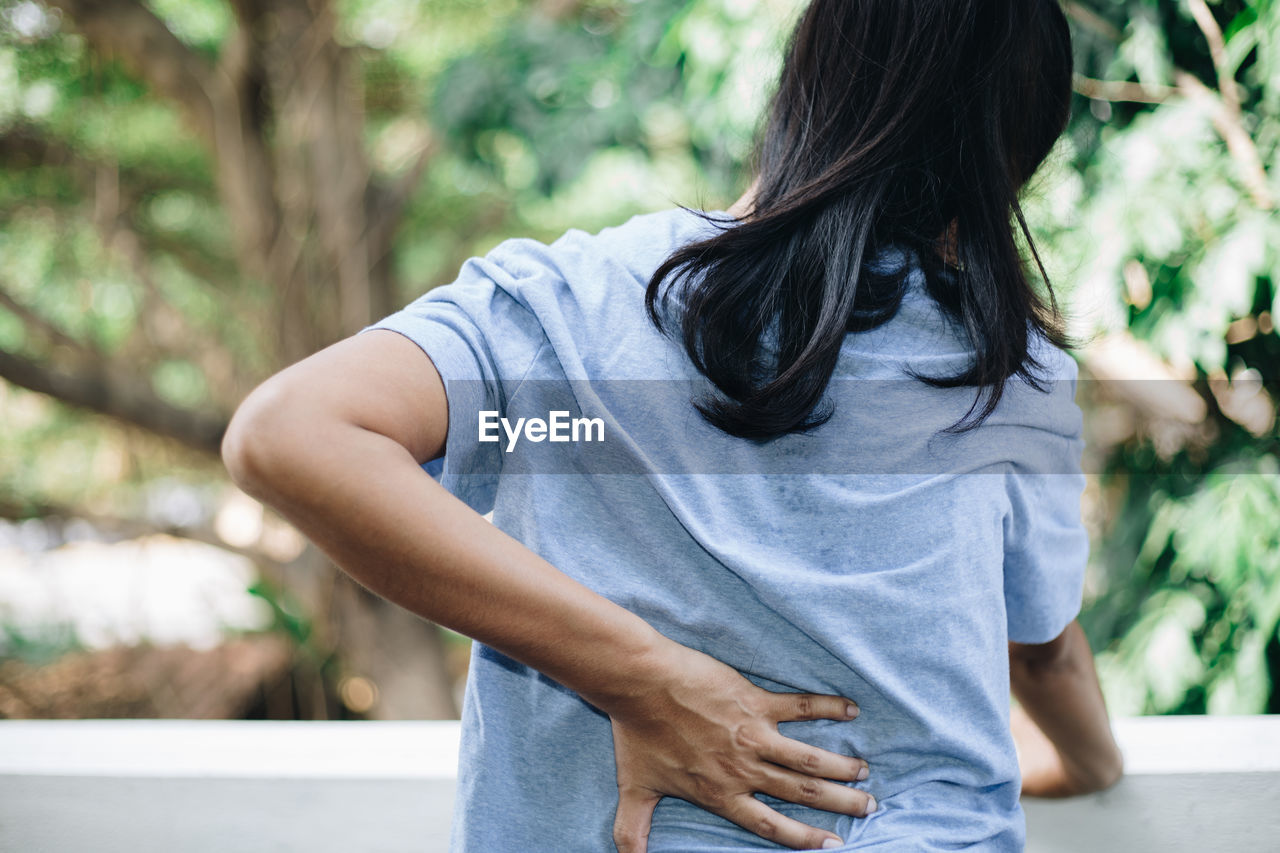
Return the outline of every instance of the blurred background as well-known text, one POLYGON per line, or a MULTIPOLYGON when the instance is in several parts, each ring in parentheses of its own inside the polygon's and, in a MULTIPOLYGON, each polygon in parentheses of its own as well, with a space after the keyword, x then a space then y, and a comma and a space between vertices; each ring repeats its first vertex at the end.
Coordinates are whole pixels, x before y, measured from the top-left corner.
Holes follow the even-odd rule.
MULTIPOLYGON (((222 429, 238 401, 265 377, 454 278, 463 261, 514 235, 552 241, 571 226, 591 231, 676 204, 720 210, 745 190, 751 140, 797 0, 60 0, 0 0, 0 717, 437 718, 457 716, 467 642, 366 595, 282 520, 231 486, 216 454, 222 429)), ((1274 713, 1280 709, 1280 474, 1275 396, 1280 356, 1280 221, 1275 163, 1280 142, 1280 0, 1090 0, 1064 3, 1074 31, 1078 75, 1071 128, 1026 196, 1027 214, 1080 348, 1089 448, 1086 516, 1094 539, 1083 620, 1094 646, 1114 714, 1274 713)))

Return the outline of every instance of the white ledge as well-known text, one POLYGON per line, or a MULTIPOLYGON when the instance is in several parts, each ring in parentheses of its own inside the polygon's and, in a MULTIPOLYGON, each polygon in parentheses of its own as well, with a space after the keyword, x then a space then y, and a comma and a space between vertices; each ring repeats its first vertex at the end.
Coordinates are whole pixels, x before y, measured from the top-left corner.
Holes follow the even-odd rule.
POLYGON ((1118 719, 1113 722, 1113 729, 1125 755, 1127 773, 1132 776, 1237 773, 1280 773, 1280 716, 1164 716, 1118 719))
MULTIPOLYGON (((0 850, 112 853, 200 853, 229 850, 306 850, 310 853, 362 850, 444 853, 455 781, 459 729, 456 722, 316 723, 130 720, 126 721, 0 721, 0 850)), ((1027 801, 1028 851, 1035 853, 1143 853, 1148 850, 1229 853, 1280 849, 1280 717, 1165 717, 1116 720, 1115 729, 1126 758, 1126 777, 1115 788, 1097 795, 1063 801, 1027 801)))
POLYGON ((188 721, 183 720, 89 720, 81 721, 0 721, 0 775, 184 778, 413 779, 455 779, 459 749, 459 723, 452 721, 370 722, 188 721))

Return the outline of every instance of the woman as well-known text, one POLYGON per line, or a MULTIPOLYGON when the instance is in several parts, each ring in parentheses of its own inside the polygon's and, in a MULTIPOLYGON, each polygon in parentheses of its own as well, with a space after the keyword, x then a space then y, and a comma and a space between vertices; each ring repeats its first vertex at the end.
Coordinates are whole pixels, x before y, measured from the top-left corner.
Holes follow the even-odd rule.
POLYGON ((798 21, 757 152, 758 180, 726 214, 672 209, 590 235, 574 230, 551 245, 514 239, 464 266, 456 282, 275 376, 247 398, 228 429, 223 455, 237 483, 279 509, 360 582, 414 612, 476 638, 467 690, 453 849, 463 851, 721 851, 771 848, 876 850, 1021 849, 1023 828, 1008 699, 1012 676, 1028 793, 1067 794, 1102 788, 1119 776, 1120 761, 1076 616, 1087 541, 1080 523, 1079 416, 1055 318, 1027 281, 1011 222, 1022 223, 1016 197, 1064 127, 1070 94, 1070 39, 1056 0, 814 0, 798 21), (578 441, 555 441, 557 410, 580 422, 578 441))

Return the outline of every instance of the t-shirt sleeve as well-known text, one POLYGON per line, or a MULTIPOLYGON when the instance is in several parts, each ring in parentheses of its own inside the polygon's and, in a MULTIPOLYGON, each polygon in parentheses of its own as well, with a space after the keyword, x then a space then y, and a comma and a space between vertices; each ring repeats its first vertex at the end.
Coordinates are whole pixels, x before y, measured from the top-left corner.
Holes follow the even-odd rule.
POLYGON ((527 289, 554 287, 554 271, 523 256, 527 240, 507 240, 485 256, 467 259, 455 281, 428 291, 402 309, 361 330, 388 329, 403 335, 423 349, 444 381, 448 410, 445 456, 422 466, 445 487, 481 514, 492 510, 503 460, 499 443, 479 442, 479 418, 482 411, 506 412, 506 402, 532 367, 546 341, 541 322, 526 300, 527 289))
POLYGON ((1035 459, 1025 466, 1014 466, 1007 475, 1009 510, 1004 522, 1004 590, 1009 640, 1028 644, 1045 643, 1057 637, 1080 612, 1089 546, 1087 531, 1083 524, 1081 502, 1086 480, 1081 470, 1082 416, 1074 401, 1076 381, 1073 370, 1070 376, 1052 382, 1045 409, 1052 416, 1036 428, 1035 459))

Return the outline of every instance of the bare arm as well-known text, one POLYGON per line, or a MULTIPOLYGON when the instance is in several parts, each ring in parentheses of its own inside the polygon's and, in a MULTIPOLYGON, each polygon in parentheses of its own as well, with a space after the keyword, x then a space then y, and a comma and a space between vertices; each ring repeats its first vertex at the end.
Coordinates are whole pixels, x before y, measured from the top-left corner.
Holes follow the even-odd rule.
POLYGON ((1041 645, 1009 643, 1011 688, 1022 709, 1014 709, 1012 726, 1023 772, 1023 793, 1030 796, 1062 797, 1098 791, 1111 786, 1122 776, 1123 758, 1113 736, 1088 641, 1078 622, 1072 622, 1057 639, 1041 645))
POLYGON ((644 851, 653 807, 664 794, 684 798, 774 841, 794 848, 819 849, 834 836, 780 815, 752 795, 757 791, 822 809, 861 816, 869 809, 867 794, 827 780, 853 781, 866 767, 862 761, 809 747, 778 734, 777 722, 795 719, 851 719, 850 702, 838 697, 771 693, 758 689, 729 666, 665 638, 637 616, 578 583, 492 525, 424 474, 419 465, 444 453, 448 412, 443 382, 419 347, 393 331, 375 330, 346 339, 281 372, 254 391, 235 414, 224 440, 223 457, 232 476, 246 491, 276 508, 359 582, 410 611, 475 638, 559 681, 611 716, 621 793, 614 836, 622 853, 644 851))

